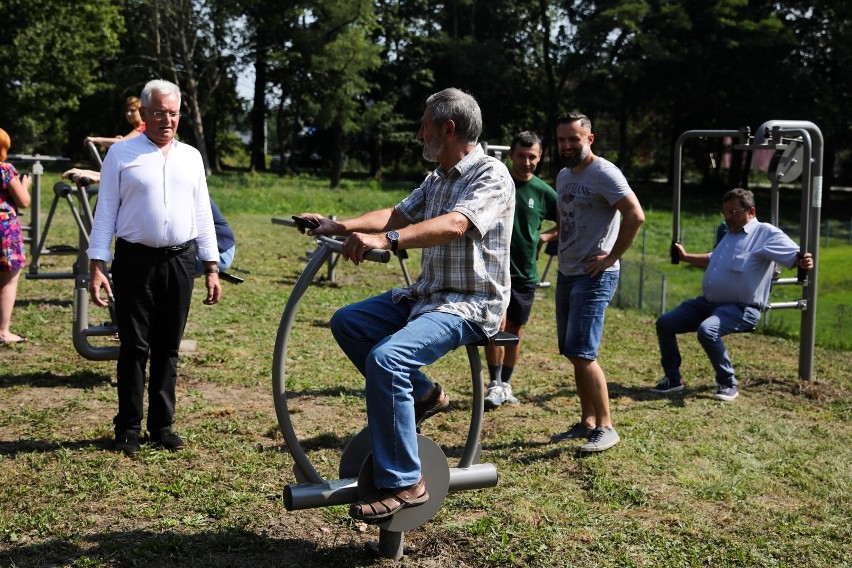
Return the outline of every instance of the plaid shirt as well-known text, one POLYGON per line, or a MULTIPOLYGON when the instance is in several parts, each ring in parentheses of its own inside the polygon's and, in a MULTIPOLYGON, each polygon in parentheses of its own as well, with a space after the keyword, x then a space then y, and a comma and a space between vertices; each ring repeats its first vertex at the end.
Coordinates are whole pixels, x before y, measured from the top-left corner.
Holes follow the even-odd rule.
POLYGON ((422 253, 421 275, 409 288, 397 288, 392 291, 394 302, 406 296, 417 301, 410 318, 431 311, 437 311, 454 314, 480 326, 489 338, 497 333, 509 300, 510 285, 509 254, 515 207, 514 183, 505 165, 497 159, 487 156, 479 145, 447 172, 438 166, 411 195, 397 205, 396 209, 413 224, 453 212, 461 213, 470 220, 472 226, 463 237, 442 245, 425 248, 422 253))

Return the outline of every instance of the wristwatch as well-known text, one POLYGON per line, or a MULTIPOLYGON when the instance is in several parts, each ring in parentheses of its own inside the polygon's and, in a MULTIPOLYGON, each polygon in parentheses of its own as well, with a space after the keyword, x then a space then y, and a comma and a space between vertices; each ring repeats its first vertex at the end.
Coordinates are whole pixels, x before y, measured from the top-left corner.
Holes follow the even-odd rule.
POLYGON ((399 239, 399 234, 396 230, 391 230, 386 233, 386 238, 390 241, 391 245, 391 251, 396 252, 398 247, 399 239))

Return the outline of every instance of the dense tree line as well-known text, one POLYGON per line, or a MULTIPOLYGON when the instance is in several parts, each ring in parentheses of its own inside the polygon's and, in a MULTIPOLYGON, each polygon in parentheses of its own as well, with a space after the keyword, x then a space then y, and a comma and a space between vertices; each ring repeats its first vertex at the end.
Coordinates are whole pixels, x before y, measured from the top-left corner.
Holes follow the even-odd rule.
MULTIPOLYGON (((0 40, 0 126, 11 133, 16 151, 79 156, 85 134, 114 134, 126 130, 120 112, 125 95, 137 94, 146 80, 159 76, 179 83, 184 93, 181 137, 201 149, 211 171, 220 170, 237 144, 236 131, 250 132, 249 164, 255 171, 267 168, 267 153, 288 155, 297 160, 318 157, 336 186, 347 158, 364 166, 372 176, 397 175, 419 168, 419 146, 414 139, 426 95, 452 85, 474 94, 484 111, 486 141, 504 145, 517 130, 530 129, 542 133, 552 149, 551 121, 558 113, 581 109, 594 119, 597 151, 614 160, 632 176, 669 175, 673 143, 684 130, 754 128, 770 119, 811 120, 821 128, 826 139, 825 184, 849 181, 852 74, 852 3, 829 0, 601 0, 594 2, 567 0, 290 0, 4 0, 0 13, 6 29, 0 40), (237 97, 237 80, 247 68, 253 68, 254 94, 249 102, 237 97)), ((707 164, 720 142, 709 141, 688 156, 711 183, 737 183, 742 173, 733 170, 725 180, 707 164)))

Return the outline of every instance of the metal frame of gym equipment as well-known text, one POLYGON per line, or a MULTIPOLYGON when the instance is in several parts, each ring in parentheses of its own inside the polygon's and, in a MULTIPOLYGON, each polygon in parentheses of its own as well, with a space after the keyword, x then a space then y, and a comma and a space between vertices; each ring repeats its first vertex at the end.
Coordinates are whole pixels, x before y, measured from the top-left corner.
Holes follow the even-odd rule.
MULTIPOLYGON (((72 338, 73 344, 78 353, 86 359, 100 361, 118 359, 118 346, 96 347, 89 342, 89 337, 115 335, 116 327, 109 322, 99 326, 90 326, 88 319, 88 258, 86 254, 93 218, 92 208, 89 199, 98 191, 89 187, 82 179, 73 187, 64 182, 58 182, 53 186, 54 196, 47 219, 42 226, 41 211, 41 177, 44 173, 42 162, 65 162, 68 158, 42 155, 11 155, 10 161, 32 162, 31 172, 33 176, 30 224, 22 228, 29 236, 24 238, 29 244, 29 265, 26 279, 74 279, 72 338), (78 239, 77 256, 70 272, 45 272, 40 270, 40 260, 42 256, 75 252, 71 246, 53 250, 46 246, 46 239, 60 199, 67 202, 78 228, 78 239)), ((110 305, 110 312, 114 321, 114 311, 110 305)))
MULTIPOLYGON (((115 325, 109 322, 99 326, 90 326, 88 319, 88 258, 86 254, 93 218, 93 212, 89 201, 97 192, 96 188, 91 188, 85 178, 76 181, 75 188, 64 182, 58 182, 53 186, 54 197, 46 220, 42 226, 41 211, 41 177, 44 173, 42 162, 63 162, 69 159, 62 157, 35 155, 15 155, 9 157, 10 161, 24 161, 33 163, 31 170, 33 175, 31 214, 31 224, 22 228, 30 236, 24 240, 29 243, 29 266, 26 279, 75 279, 73 302, 72 342, 77 352, 86 359, 100 361, 118 359, 118 346, 97 347, 91 344, 89 338, 95 336, 113 336, 116 331, 115 325), (51 249, 46 246, 46 239, 60 199, 67 202, 78 228, 78 239, 77 256, 70 272, 45 272, 40 270, 40 260, 42 256, 74 252, 72 248, 51 249)), ((114 311, 110 305, 110 313, 114 322, 114 311)))
MULTIPOLYGON (((412 282, 405 260, 409 257, 405 250, 399 250, 393 253, 398 259, 405 282, 406 286, 410 286, 412 282)), ((328 257, 327 261, 326 280, 329 282, 334 282, 335 276, 335 270, 340 257, 336 252, 328 257)), ((295 222, 290 218, 272 217, 271 223, 292 227, 296 227, 295 222)), ((303 260, 310 262, 315 254, 319 249, 321 245, 318 245, 317 249, 307 252, 303 260)), ((328 217, 333 220, 334 216, 328 217)))
MULTIPOLYGON (((740 140, 733 148, 741 150, 770 150, 774 152, 768 173, 771 184, 770 222, 778 226, 779 184, 793 182, 801 176, 802 193, 800 215, 800 251, 812 253, 814 266, 811 271, 799 271, 797 278, 775 279, 773 285, 800 285, 803 289, 803 299, 791 302, 770 303, 767 309, 801 309, 799 364, 798 369, 799 379, 809 381, 813 380, 813 363, 815 339, 817 296, 818 261, 823 183, 823 137, 819 128, 811 121, 771 120, 760 125, 752 138, 749 126, 735 130, 690 130, 681 134, 676 143, 674 154, 673 215, 672 250, 675 242, 680 242, 680 221, 682 174, 682 147, 687 140, 695 138, 720 138, 729 137, 740 140)), ((672 262, 676 261, 673 251, 672 262)))
MULTIPOLYGON (((272 381, 275 409, 286 448, 293 458, 296 482, 284 486, 283 497, 286 509, 290 511, 352 503, 374 491, 370 441, 368 429, 364 428, 350 440, 342 454, 339 469, 340 480, 326 480, 316 470, 305 453, 295 432, 288 409, 285 382, 288 343, 300 302, 320 268, 333 253, 340 253, 342 241, 320 235, 317 239, 318 247, 295 284, 282 315, 275 342, 272 381)), ((473 385, 472 417, 463 454, 457 467, 450 467, 441 448, 427 437, 417 434, 422 471, 430 497, 426 503, 417 507, 404 509, 379 524, 380 531, 378 543, 372 543, 372 553, 380 557, 398 560, 403 556, 404 532, 421 526, 435 515, 448 493, 497 486, 497 469, 492 463, 480 463, 481 453, 480 439, 484 414, 484 382, 478 345, 466 345, 473 385)), ((374 250, 365 255, 367 260, 384 263, 390 262, 391 251, 374 250)), ((500 345, 510 345, 518 342, 518 337, 501 332, 489 342, 500 345)))

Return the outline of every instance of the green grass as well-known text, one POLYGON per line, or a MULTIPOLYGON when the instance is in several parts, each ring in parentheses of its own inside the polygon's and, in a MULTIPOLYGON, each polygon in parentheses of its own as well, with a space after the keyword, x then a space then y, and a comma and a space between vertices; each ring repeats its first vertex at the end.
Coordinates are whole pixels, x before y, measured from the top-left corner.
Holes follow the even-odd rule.
MULTIPOLYGON (((660 375, 652 315, 610 308, 600 360, 607 374, 614 419, 624 442, 601 455, 579 457, 573 444, 550 445, 548 437, 575 422, 579 408, 569 364, 555 352, 552 288, 542 290, 526 333, 521 363, 513 380, 521 405, 488 413, 484 427, 482 458, 499 469, 498 487, 450 494, 434 519, 407 534, 405 566, 714 566, 848 566, 852 511, 852 352, 817 348, 814 383, 797 381, 797 342, 757 333, 732 337, 729 342, 744 392, 732 405, 712 401, 712 371, 694 337, 682 338, 687 391, 672 397, 650 396, 646 389, 660 375)), ((12 327, 32 339, 27 345, 0 347, 7 363, 0 372, 0 560, 1 566, 345 566, 392 565, 368 560, 362 544, 377 538, 377 529, 352 522, 343 507, 287 512, 280 496, 285 483, 293 483, 292 460, 283 448, 270 392, 273 349, 279 318, 312 241, 269 220, 307 210, 343 216, 370 208, 393 205, 411 186, 382 187, 350 182, 340 190, 327 190, 325 180, 232 174, 211 180, 212 192, 237 233, 239 243, 233 272, 247 279, 241 286, 226 285, 221 305, 204 307, 197 287, 186 336, 199 346, 181 357, 176 428, 188 441, 188 449, 170 455, 145 446, 136 460, 109 451, 115 402, 114 363, 83 360, 71 346, 72 284, 66 280, 22 280, 12 327)), ((363 382, 332 341, 326 323, 335 308, 402 283, 398 264, 339 265, 334 283, 318 282, 308 290, 298 312, 287 356, 289 406, 300 439, 321 475, 334 479, 345 442, 364 427, 363 382)), ((452 353, 427 371, 453 397, 452 411, 429 420, 423 430, 455 462, 462 451, 470 414, 470 377, 465 355, 452 353)), ((75 244, 76 236, 64 214, 55 234, 59 242, 75 244)), ((665 232, 666 210, 650 205, 649 223, 665 232)), ((44 257, 45 268, 68 270, 73 256, 44 257)), ((831 282, 836 258, 820 272, 820 282, 831 282)), ((91 321, 106 317, 92 306, 91 321)), ((408 264, 416 275, 416 254, 408 264)))

